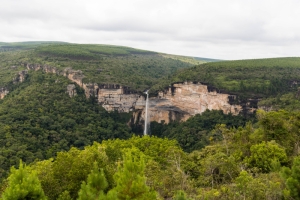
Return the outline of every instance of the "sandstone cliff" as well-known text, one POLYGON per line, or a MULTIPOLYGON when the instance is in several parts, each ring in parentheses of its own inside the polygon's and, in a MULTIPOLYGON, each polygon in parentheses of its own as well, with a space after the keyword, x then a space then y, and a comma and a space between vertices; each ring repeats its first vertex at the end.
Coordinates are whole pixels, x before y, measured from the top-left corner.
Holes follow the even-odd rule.
MULTIPOLYGON (((88 98, 92 96, 95 96, 99 104, 100 104, 108 111, 129 112, 135 110, 135 106, 138 100, 144 97, 139 94, 131 90, 127 87, 122 86, 117 84, 107 84, 87 83, 83 83, 84 76, 81 70, 74 70, 71 68, 65 68, 64 70, 60 70, 54 67, 48 65, 30 64, 25 64, 26 70, 41 70, 47 73, 52 73, 64 76, 84 89, 86 97, 88 98)), ((74 90, 75 86, 68 85, 67 92, 72 98, 76 94, 74 90)), ((17 78, 21 83, 24 79, 17 78)))
POLYGON ((1 88, 0 89, 0 99, 3 99, 9 92, 9 90, 7 88, 3 87, 1 88))
MULTIPOLYGON (((234 115, 244 112, 252 112, 256 109, 254 105, 255 101, 250 101, 242 105, 235 105, 232 100, 236 98, 234 95, 224 94, 218 93, 207 86, 200 83, 183 83, 173 84, 168 90, 159 92, 158 96, 149 98, 149 112, 150 120, 153 121, 169 123, 170 121, 177 120, 185 121, 190 117, 203 112, 207 109, 212 110, 222 110, 226 114, 231 113, 234 115)), ((84 89, 86 97, 88 98, 92 96, 95 97, 99 104, 103 106, 108 111, 128 112, 133 111, 132 123, 139 123, 144 120, 145 104, 145 96, 141 94, 131 90, 127 87, 116 84, 83 83, 84 74, 79 70, 74 70, 71 68, 67 68, 60 70, 54 67, 48 65, 28 64, 24 64, 28 71, 29 70, 42 70, 47 73, 52 73, 64 76, 84 89)), ((27 71, 19 72, 13 82, 23 82, 27 75, 27 71)), ((67 93, 72 97, 76 94, 75 84, 70 84, 67 89, 67 93)), ((0 91, 0 98, 3 98, 8 92, 3 87, 0 91)))
MULTIPOLYGON (((169 123, 170 121, 177 120, 185 121, 190 117, 203 112, 207 109, 212 110, 223 110, 223 112, 227 114, 231 113, 235 116, 243 111, 242 105, 231 105, 229 102, 229 98, 235 98, 235 96, 227 94, 221 94, 214 91, 209 91, 207 86, 200 83, 188 83, 186 82, 181 84, 175 84, 166 91, 164 92, 159 92, 158 97, 153 97, 149 99, 149 111, 150 121, 153 121, 169 123)), ((144 117, 144 107, 143 110, 138 110, 134 115, 135 120, 137 120, 137 116, 141 116, 142 120, 144 117)))
POLYGON ((77 95, 76 87, 75 84, 69 84, 67 87, 67 91, 66 91, 70 97, 73 97, 77 95))

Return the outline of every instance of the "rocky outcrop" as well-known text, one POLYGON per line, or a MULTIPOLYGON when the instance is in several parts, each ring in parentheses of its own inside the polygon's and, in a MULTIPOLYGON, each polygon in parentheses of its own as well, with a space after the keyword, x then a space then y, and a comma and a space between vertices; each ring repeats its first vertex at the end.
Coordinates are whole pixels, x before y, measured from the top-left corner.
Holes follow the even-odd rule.
POLYGON ((47 65, 31 64, 25 64, 25 65, 28 70, 33 70, 38 71, 36 70, 41 70, 47 73, 54 73, 59 74, 59 70, 55 67, 54 67, 47 65))
POLYGON ((9 92, 9 90, 7 88, 3 87, 1 88, 0 89, 0 99, 3 99, 9 92))
POLYGON ((275 110, 273 107, 274 106, 268 106, 262 105, 264 106, 258 106, 258 109, 263 110, 267 112, 269 112, 275 110))
POLYGON ((67 87, 67 92, 68 94, 71 98, 77 95, 76 88, 75 84, 69 84, 67 87))
POLYGON ((113 111, 115 110, 121 112, 128 112, 133 111, 137 108, 135 108, 137 102, 138 102, 139 98, 142 98, 144 100, 143 96, 140 95, 129 90, 129 88, 118 85, 99 85, 98 87, 97 94, 97 98, 99 103, 108 111, 113 111))
POLYGON ((29 71, 26 70, 22 71, 18 72, 18 73, 14 79, 13 80, 14 85, 15 84, 19 82, 24 82, 28 74, 28 72, 29 71))
MULTIPOLYGON (((149 99, 149 109, 150 121, 153 121, 169 123, 171 121, 178 120, 185 121, 190 117, 203 112, 208 109, 211 110, 222 110, 226 114, 232 113, 234 115, 240 114, 243 110, 241 105, 229 104, 229 100, 236 97, 233 95, 217 93, 216 91, 209 91, 207 86, 200 83, 188 83, 186 82, 181 84, 175 84, 166 91, 160 92, 157 97, 153 97, 149 99)), ((143 121, 144 115, 145 110, 140 110, 134 115, 135 121, 137 118, 137 116, 141 116, 143 121)))
MULTIPOLYGON (((100 104, 108 111, 129 112, 135 110, 136 103, 138 102, 139 98, 144 98, 141 95, 131 90, 127 87, 121 86, 117 84, 107 84, 87 83, 83 83, 84 76, 81 70, 75 70, 71 68, 66 68, 63 70, 58 70, 57 68, 47 65, 29 64, 25 64, 26 68, 29 70, 41 70, 47 73, 53 73, 67 77, 68 79, 77 84, 84 89, 87 98, 92 97, 92 96, 96 98, 99 104, 100 104)), ((68 94, 72 97, 74 96, 74 87, 69 85, 67 89, 68 94)))
MULTIPOLYGON (((158 96, 149 98, 149 111, 150 121, 164 122, 168 123, 175 120, 185 121, 190 117, 203 112, 208 109, 211 110, 222 110, 226 114, 230 113, 234 115, 242 113, 250 113, 256 110, 255 104, 257 104, 257 100, 252 100, 239 105, 235 104, 236 96, 234 95, 218 93, 213 89, 200 83, 185 82, 174 84, 166 91, 159 92, 158 96)), ((84 74, 79 70, 74 70, 71 68, 66 68, 63 70, 59 70, 54 67, 46 65, 30 64, 25 64, 26 70, 42 70, 47 73, 53 73, 64 76, 84 89, 86 97, 95 97, 99 103, 108 111, 128 112, 133 111, 132 123, 138 123, 144 120, 145 104, 145 96, 141 94, 131 90, 127 87, 116 84, 83 83, 84 74)), ((76 95, 76 88, 74 84, 70 84, 67 88, 67 92, 71 98, 76 95)), ((21 71, 14 80, 20 82, 24 81, 28 71, 21 71)), ((4 89, 2 94, 5 94, 4 89)))

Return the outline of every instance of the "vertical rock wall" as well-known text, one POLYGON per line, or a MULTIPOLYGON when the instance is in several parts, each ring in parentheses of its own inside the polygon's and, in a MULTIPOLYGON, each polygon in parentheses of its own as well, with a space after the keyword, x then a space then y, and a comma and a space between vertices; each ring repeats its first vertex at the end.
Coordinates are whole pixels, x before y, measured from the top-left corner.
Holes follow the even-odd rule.
MULTIPOLYGON (((231 105, 229 102, 229 98, 235 98, 234 96, 227 94, 221 94, 214 91, 209 92, 207 86, 200 83, 195 84, 186 82, 181 84, 175 84, 166 91, 164 92, 159 92, 158 97, 153 97, 149 99, 149 108, 150 120, 153 121, 169 123, 170 121, 177 120, 185 121, 190 117, 203 112, 207 109, 210 110, 222 110, 226 114, 232 113, 233 115, 237 115, 243 110, 242 106, 238 105, 231 105)), ((136 112, 143 112, 139 115, 143 118, 145 110, 140 110, 136 112)))

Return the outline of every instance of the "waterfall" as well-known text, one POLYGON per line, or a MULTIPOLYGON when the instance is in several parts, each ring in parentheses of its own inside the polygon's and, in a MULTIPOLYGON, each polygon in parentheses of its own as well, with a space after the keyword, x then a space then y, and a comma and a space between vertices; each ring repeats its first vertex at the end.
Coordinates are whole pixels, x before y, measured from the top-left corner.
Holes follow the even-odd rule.
POLYGON ((148 98, 149 100, 148 90, 145 92, 147 96, 146 99, 145 114, 145 118, 144 131, 144 135, 147 135, 148 129, 148 125, 150 129, 150 124, 148 122, 148 98))

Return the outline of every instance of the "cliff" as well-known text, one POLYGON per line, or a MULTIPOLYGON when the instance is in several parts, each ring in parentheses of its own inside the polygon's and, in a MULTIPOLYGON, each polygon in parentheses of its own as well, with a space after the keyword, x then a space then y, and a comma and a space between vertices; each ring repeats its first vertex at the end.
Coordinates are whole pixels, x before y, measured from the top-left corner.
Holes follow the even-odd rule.
POLYGON ((1 88, 0 89, 0 99, 3 99, 9 92, 9 90, 7 88, 3 87, 1 88))
MULTIPOLYGON (((178 120, 185 121, 190 117, 203 112, 207 109, 212 110, 222 110, 226 114, 232 113, 233 115, 237 115, 243 111, 243 107, 240 105, 233 105, 229 103, 229 98, 236 98, 233 95, 217 93, 216 91, 209 91, 207 86, 200 83, 188 83, 186 82, 181 84, 175 84, 166 91, 160 92, 157 97, 153 97, 149 99, 149 111, 150 121, 153 121, 169 123, 171 121, 178 120)), ((134 120, 137 120, 139 115, 143 121, 144 119, 144 109, 138 110, 134 114, 134 120)))
MULTIPOLYGON (((130 90, 130 88, 126 87, 116 84, 107 84, 87 83, 83 83, 84 76, 81 70, 75 70, 69 67, 62 70, 56 68, 48 65, 30 64, 25 64, 26 70, 41 70, 47 73, 52 73, 64 76, 84 89, 87 98, 94 96, 97 100, 99 104, 100 104, 108 111, 129 112, 135 110, 135 106, 138 100, 144 97, 134 91, 130 90)), ((75 85, 69 85, 66 90, 70 97, 76 96, 75 85)), ((17 76, 16 80, 21 82, 26 78, 20 78, 20 72, 17 76)), ((21 74, 27 74, 27 72, 21 74)))
MULTIPOLYGON (((185 121, 190 117, 203 112, 207 109, 212 110, 223 110, 224 113, 236 115, 247 112, 247 113, 252 112, 256 109, 253 105, 256 103, 250 101, 245 103, 242 105, 236 105, 233 103, 236 98, 234 95, 218 93, 206 85, 199 83, 186 82, 184 83, 173 84, 168 90, 159 92, 158 96, 149 98, 149 111, 150 121, 153 121, 169 123, 170 121, 177 120, 185 121)), ((130 90, 130 88, 115 84, 83 83, 84 74, 79 70, 74 70, 71 68, 67 68, 60 70, 55 67, 46 65, 30 64, 25 64, 27 70, 42 70, 47 73, 53 73, 64 76, 84 89, 86 97, 88 98, 92 96, 96 98, 97 102, 101 105, 108 111, 128 112, 133 111, 132 123, 139 123, 144 120, 145 104, 145 97, 140 93, 130 90)), ((25 70, 18 73, 13 82, 22 82, 26 79, 27 71, 25 70)), ((66 90, 70 97, 72 97, 76 95, 75 85, 71 83, 66 90)), ((8 92, 4 87, 0 91, 0 98, 3 98, 8 92)))

